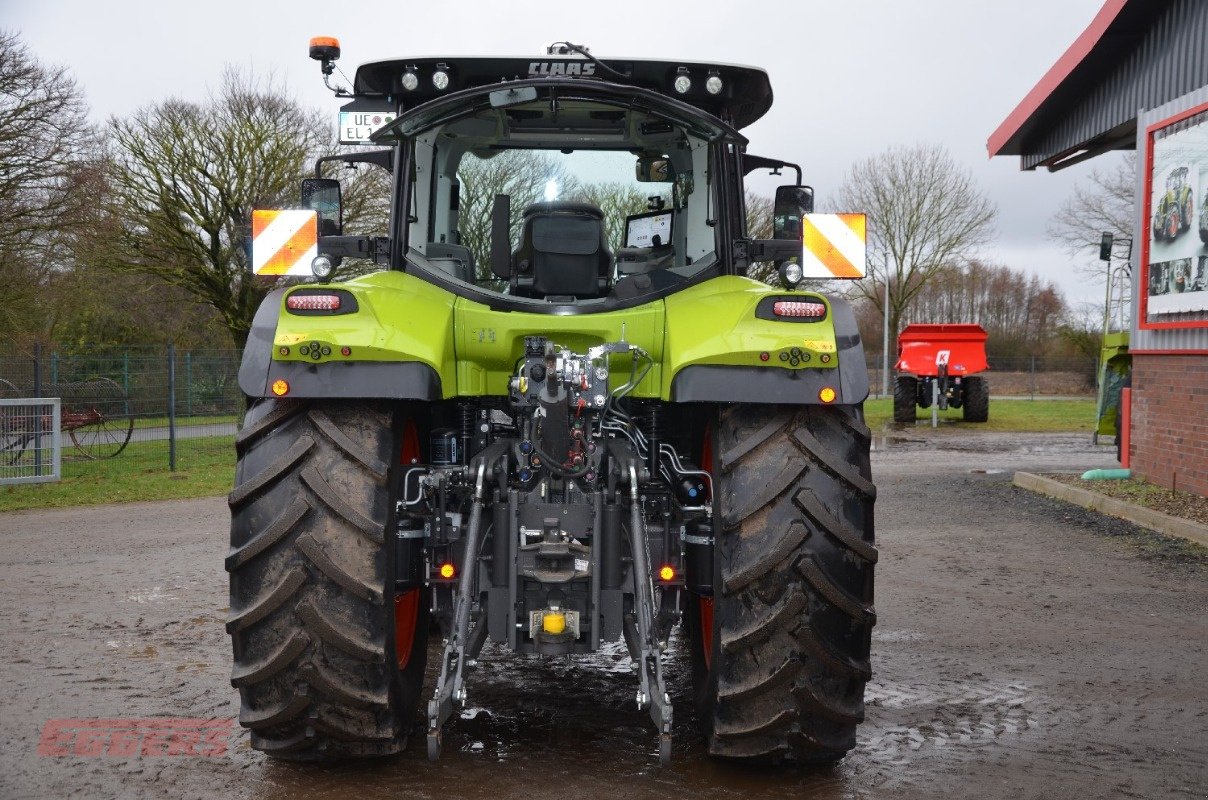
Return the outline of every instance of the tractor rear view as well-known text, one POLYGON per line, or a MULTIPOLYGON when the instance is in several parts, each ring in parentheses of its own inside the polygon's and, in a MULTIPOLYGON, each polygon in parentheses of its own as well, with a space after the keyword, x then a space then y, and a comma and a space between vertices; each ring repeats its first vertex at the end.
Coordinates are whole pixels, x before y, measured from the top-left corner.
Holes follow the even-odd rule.
POLYGON ((985 351, 986 332, 977 324, 913 324, 907 326, 899 336, 897 370, 894 399, 894 422, 905 424, 916 421, 916 407, 929 408, 934 404, 942 411, 950 407, 962 410, 966 422, 987 422, 989 413, 989 388, 985 378, 977 374, 989 369, 985 351))
MULTIPOLYGON (((803 286, 803 278, 864 274, 864 215, 812 214, 813 195, 795 164, 748 154, 740 131, 771 107, 771 85, 763 70, 722 64, 597 58, 578 45, 562 43, 540 58, 408 58, 368 63, 357 69, 341 115, 341 142, 376 145, 320 161, 390 171, 390 222, 378 236, 342 235, 340 183, 321 176, 303 181, 301 210, 255 212, 253 271, 302 278, 269 294, 256 315, 238 378, 251 406, 239 437, 229 556, 234 674, 252 747, 286 760, 326 760, 397 753, 422 713, 428 754, 436 759, 474 689, 480 662, 503 651, 530 657, 577 658, 620 643, 634 661, 628 696, 652 721, 661 761, 670 758, 673 702, 667 679, 668 640, 678 624, 691 654, 694 694, 680 703, 698 714, 709 754, 734 759, 828 764, 851 750, 864 711, 873 611, 873 486, 863 405, 869 382, 854 313, 845 301, 803 286), (744 215, 745 176, 759 169, 795 172, 796 181, 777 190, 771 240, 749 238, 744 215), (334 283, 341 257, 374 261, 381 271, 334 283), (777 264, 779 287, 747 277, 757 261, 777 264), (521 164, 530 180, 485 181, 483 175, 512 176, 521 164)), ((320 38, 310 50, 330 78, 339 43, 320 38)), ((569 678, 545 690, 572 699, 584 691, 569 678)))

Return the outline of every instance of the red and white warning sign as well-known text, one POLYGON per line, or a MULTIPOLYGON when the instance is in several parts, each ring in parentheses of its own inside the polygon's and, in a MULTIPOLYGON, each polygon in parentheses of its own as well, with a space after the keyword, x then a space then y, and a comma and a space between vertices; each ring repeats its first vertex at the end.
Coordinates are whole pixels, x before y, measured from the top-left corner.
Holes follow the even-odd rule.
POLYGON ((313 210, 254 210, 252 224, 252 272, 258 275, 291 275, 312 276, 311 262, 318 254, 317 243, 318 233, 317 212, 313 210))
POLYGON ((835 214, 805 214, 802 219, 803 239, 803 252, 802 265, 804 278, 836 278, 855 279, 864 277, 866 273, 866 216, 862 213, 839 213, 835 214))

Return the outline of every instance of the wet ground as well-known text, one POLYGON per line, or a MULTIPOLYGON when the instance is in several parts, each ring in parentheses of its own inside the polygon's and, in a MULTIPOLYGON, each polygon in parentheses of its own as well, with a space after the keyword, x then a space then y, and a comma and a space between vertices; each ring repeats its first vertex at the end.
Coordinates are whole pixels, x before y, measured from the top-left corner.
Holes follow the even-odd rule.
POLYGON ((406 754, 387 762, 328 768, 276 763, 251 750, 236 726, 225 755, 38 755, 45 722, 62 718, 233 718, 239 705, 229 682, 225 572, 226 507, 222 498, 0 514, 0 798, 48 797, 489 798, 647 797, 790 798, 955 797, 959 798, 1198 797, 1208 796, 1208 657, 1208 561, 1200 551, 1011 487, 1013 469, 1052 470, 1113 466, 1111 448, 1091 448, 1085 437, 932 431, 921 427, 879 437, 874 458, 879 546, 876 627, 867 714, 858 748, 833 770, 742 769, 704 758, 688 708, 688 660, 678 655, 671 666, 677 725, 673 764, 659 769, 648 719, 633 708, 634 677, 620 648, 587 661, 521 659, 488 649, 470 683, 470 707, 448 727, 444 758, 430 765, 418 734, 406 754))

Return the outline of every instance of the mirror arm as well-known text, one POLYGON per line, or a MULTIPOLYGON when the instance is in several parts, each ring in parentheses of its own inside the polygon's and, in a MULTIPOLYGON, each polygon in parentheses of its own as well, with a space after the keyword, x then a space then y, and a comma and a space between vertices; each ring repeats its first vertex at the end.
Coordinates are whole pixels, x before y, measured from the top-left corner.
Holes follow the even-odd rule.
POLYGON ((390 239, 386 237, 362 236, 321 236, 318 240, 318 250, 322 254, 341 258, 345 257, 371 260, 379 264, 385 263, 389 260, 390 246, 390 239))
POLYGON ((773 261, 784 261, 801 255, 802 245, 799 239, 772 239, 768 240, 756 239, 747 241, 747 254, 750 262, 773 261))

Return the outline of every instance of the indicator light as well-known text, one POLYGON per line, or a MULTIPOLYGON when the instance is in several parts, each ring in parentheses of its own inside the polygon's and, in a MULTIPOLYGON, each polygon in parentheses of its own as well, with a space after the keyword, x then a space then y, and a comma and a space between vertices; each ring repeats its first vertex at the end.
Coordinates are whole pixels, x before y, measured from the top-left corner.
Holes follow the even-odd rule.
POLYGON ((294 310, 319 311, 334 311, 339 309, 341 305, 341 297, 336 294, 292 294, 286 300, 287 309, 294 310))
POLYGON ((778 301, 773 304, 773 312, 776 316, 791 317, 824 317, 826 313, 826 306, 821 303, 798 301, 778 301))
POLYGON ((659 571, 659 579, 666 582, 673 581, 676 575, 674 568, 669 565, 663 565, 659 571))
POLYGON ((344 346, 340 348, 341 355, 347 357, 351 355, 351 348, 347 346, 344 346))
POLYGON ((439 575, 445 579, 452 579, 455 575, 455 566, 451 563, 442 563, 439 568, 439 575))
POLYGON ((279 348, 279 354, 282 356, 288 356, 290 352, 289 347, 283 346, 279 348))
POLYGON ((546 611, 542 617, 542 627, 544 632, 553 635, 557 635, 562 634, 565 630, 565 614, 559 611, 546 611))
POLYGON ((272 385, 271 389, 274 395, 279 397, 287 394, 290 388, 288 382, 283 379, 277 379, 272 385))
POLYGON ((767 362, 770 358, 770 354, 767 352, 761 352, 759 357, 762 362, 767 362))
POLYGON ((823 387, 819 393, 819 399, 824 403, 830 403, 834 401, 836 397, 836 391, 831 387, 823 387))
POLYGON ((822 354, 819 359, 824 363, 829 363, 832 357, 828 354, 822 354))

